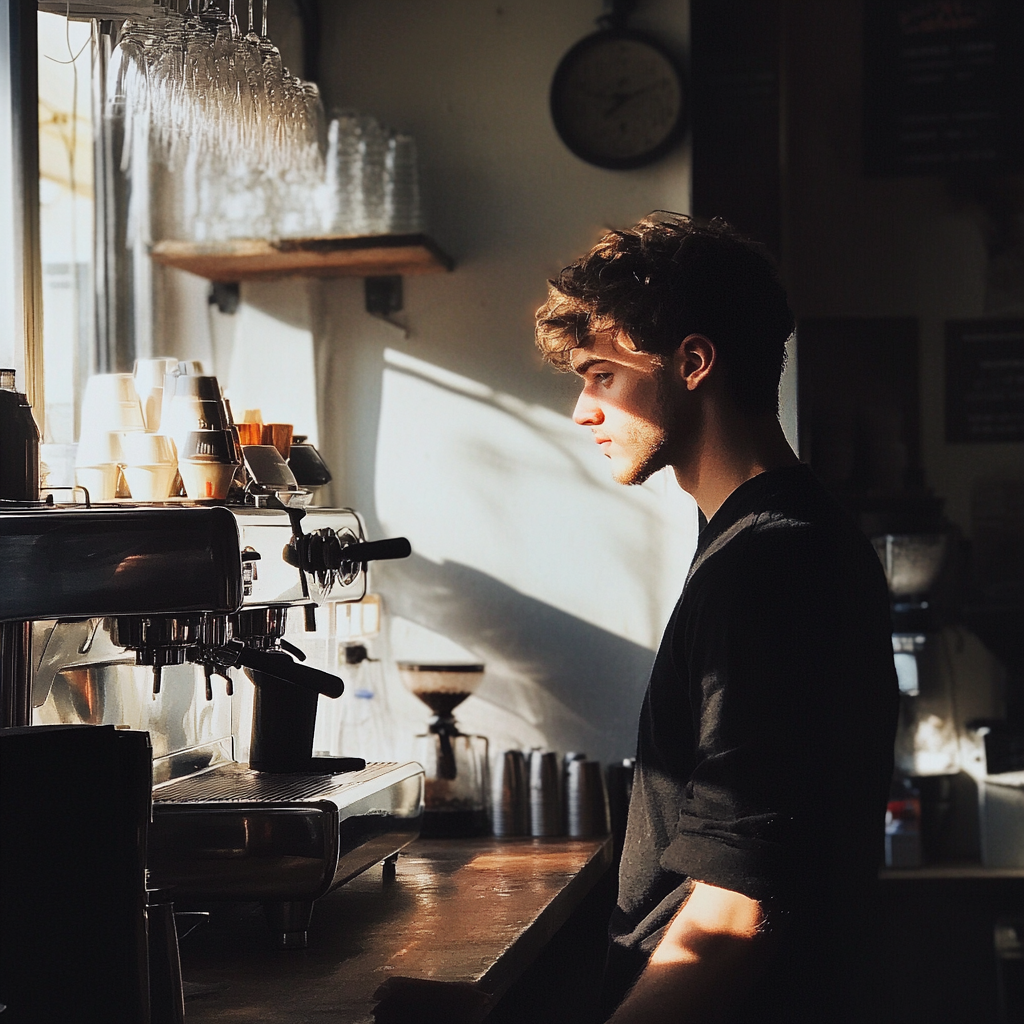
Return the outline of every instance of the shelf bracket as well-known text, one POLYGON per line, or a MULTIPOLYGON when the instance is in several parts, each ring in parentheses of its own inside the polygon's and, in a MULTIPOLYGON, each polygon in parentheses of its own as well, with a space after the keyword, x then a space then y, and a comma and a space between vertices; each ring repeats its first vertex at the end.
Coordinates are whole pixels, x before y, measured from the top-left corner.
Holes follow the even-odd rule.
POLYGON ((399 275, 387 275, 385 276, 368 276, 364 278, 365 309, 367 313, 401 331, 404 338, 408 339, 410 331, 406 325, 393 318, 393 314, 403 309, 403 278, 399 275))
POLYGON ((208 295, 208 305, 216 305, 221 313, 230 315, 236 313, 240 302, 240 282, 221 282, 215 281, 210 284, 208 295))

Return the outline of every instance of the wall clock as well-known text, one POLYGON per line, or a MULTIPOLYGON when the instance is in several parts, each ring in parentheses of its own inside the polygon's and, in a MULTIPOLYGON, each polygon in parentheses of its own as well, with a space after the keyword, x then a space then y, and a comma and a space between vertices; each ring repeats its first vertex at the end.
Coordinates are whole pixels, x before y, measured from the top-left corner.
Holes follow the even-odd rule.
POLYGON ((557 68, 551 87, 550 108, 556 130, 567 147, 577 156, 593 165, 610 169, 631 169, 646 165, 665 155, 680 137, 685 126, 686 104, 683 77, 670 54, 652 38, 619 25, 588 35, 567 52, 557 68))

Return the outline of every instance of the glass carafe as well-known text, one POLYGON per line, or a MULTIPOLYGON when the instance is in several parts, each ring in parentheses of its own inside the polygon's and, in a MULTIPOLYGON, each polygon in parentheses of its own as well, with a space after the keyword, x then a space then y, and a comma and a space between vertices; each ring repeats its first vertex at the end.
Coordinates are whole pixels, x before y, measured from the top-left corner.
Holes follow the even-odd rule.
POLYGON ((482 736, 461 734, 451 722, 450 731, 439 732, 432 731, 416 737, 416 758, 425 770, 425 807, 422 834, 428 837, 447 837, 480 835, 489 832, 487 808, 488 780, 488 740, 482 736))

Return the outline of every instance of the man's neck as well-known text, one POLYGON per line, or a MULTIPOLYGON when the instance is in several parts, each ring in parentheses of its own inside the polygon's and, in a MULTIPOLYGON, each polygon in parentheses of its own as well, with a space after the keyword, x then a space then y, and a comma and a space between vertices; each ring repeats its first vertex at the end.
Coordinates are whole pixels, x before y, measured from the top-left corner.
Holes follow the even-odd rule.
POLYGON ((705 418, 700 436, 682 459, 672 463, 679 486, 693 496, 706 518, 710 520, 733 491, 743 483, 769 470, 798 464, 799 460, 788 443, 775 415, 756 416, 718 415, 713 407, 705 418))

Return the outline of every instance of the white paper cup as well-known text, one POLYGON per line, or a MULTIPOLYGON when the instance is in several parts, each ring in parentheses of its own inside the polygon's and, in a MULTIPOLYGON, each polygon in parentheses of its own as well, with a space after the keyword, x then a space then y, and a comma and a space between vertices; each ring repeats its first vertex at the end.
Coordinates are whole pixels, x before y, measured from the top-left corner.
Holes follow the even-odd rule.
POLYGON ((89 467, 119 463, 124 460, 123 447, 124 431, 112 430, 91 430, 87 431, 83 429, 82 436, 78 444, 76 454, 76 467, 89 467))
POLYGON ((180 460, 178 467, 187 497, 194 500, 215 499, 222 499, 226 497, 238 465, 196 460, 180 460))
POLYGON ((76 485, 86 488, 91 501, 110 501, 116 499, 120 467, 116 462, 92 466, 75 466, 75 479, 76 485))
POLYGON ((136 387, 141 401, 146 430, 157 431, 160 427, 165 374, 176 370, 179 362, 170 356, 136 360, 134 375, 136 387))
POLYGON ((159 419, 159 432, 174 436, 173 416, 170 410, 175 390, 176 373, 168 373, 164 376, 161 394, 161 407, 159 419))
POLYGON ((142 432, 127 432, 121 435, 121 442, 124 464, 140 466, 172 465, 176 464, 175 447, 170 437, 165 434, 142 432))
POLYGON ((152 465, 125 465, 122 470, 130 491, 132 499, 138 501, 165 501, 171 494, 171 490, 177 474, 177 467, 175 463, 152 465))
POLYGON ((177 358, 165 356, 158 356, 150 358, 139 359, 135 361, 134 374, 137 388, 140 392, 151 387, 163 388, 163 379, 165 374, 176 372, 179 364, 177 358))
POLYGON ((149 388, 141 392, 140 396, 146 430, 151 431, 160 430, 161 420, 163 388, 149 388))
POLYGON ((83 396, 81 416, 82 434, 115 430, 142 430, 145 425, 140 400, 132 374, 96 374, 87 379, 83 396))
POLYGON ((87 379, 83 397, 83 407, 94 404, 106 405, 137 400, 138 396, 133 374, 129 373, 108 373, 106 374, 93 374, 87 379))

